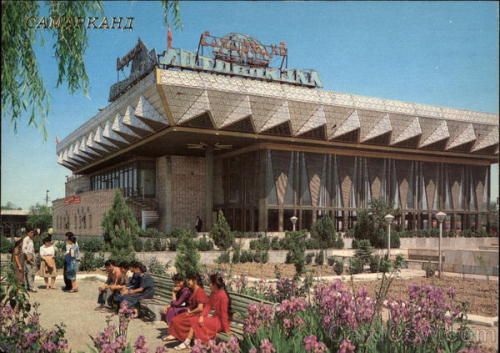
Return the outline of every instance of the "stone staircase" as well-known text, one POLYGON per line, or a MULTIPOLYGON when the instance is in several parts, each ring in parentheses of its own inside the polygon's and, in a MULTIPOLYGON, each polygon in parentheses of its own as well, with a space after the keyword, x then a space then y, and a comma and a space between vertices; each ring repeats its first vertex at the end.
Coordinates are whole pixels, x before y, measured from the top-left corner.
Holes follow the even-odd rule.
POLYGON ((159 222, 158 204, 157 200, 153 198, 146 198, 135 196, 133 196, 126 199, 127 204, 133 212, 138 222, 142 229, 146 229, 147 227, 155 224, 159 222))

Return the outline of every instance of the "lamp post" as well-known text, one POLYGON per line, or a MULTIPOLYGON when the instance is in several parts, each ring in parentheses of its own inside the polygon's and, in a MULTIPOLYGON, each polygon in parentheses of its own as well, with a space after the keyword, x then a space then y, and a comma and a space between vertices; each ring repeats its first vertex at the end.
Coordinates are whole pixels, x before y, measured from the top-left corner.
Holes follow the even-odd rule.
POLYGON ((442 238, 443 221, 445 220, 447 215, 443 212, 439 212, 435 215, 439 223, 439 233, 438 252, 439 263, 438 272, 439 276, 437 277, 441 278, 442 264, 441 244, 442 238))
POLYGON ((388 259, 390 259, 390 250, 391 246, 390 242, 391 238, 391 226, 393 219, 394 221, 394 216, 390 214, 387 214, 384 218, 385 220, 388 224, 388 259))
POLYGON ((296 231, 296 223, 298 219, 295 215, 290 218, 290 219, 292 223, 293 229, 293 231, 296 231))

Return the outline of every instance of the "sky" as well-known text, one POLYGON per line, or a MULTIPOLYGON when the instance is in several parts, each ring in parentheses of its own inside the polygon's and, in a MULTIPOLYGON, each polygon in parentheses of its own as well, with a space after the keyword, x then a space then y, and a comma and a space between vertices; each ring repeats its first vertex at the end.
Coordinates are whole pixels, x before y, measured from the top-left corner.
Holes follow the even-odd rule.
MULTIPOLYGON (((181 2, 182 31, 173 30, 173 47, 196 51, 201 33, 207 30, 218 37, 233 32, 249 34, 265 44, 277 44, 284 39, 288 46, 288 67, 319 70, 325 90, 448 107, 480 111, 498 114, 499 70, 498 4, 494 2, 229 2, 181 2)), ((91 89, 87 98, 80 92, 70 95, 65 84, 56 89, 57 65, 53 57, 51 32, 44 29, 37 30, 45 39, 45 46, 36 46, 36 53, 45 84, 51 96, 51 109, 47 125, 48 137, 45 143, 40 131, 26 125, 26 120, 22 121, 15 135, 8 117, 2 115, 1 170, 1 203, 11 202, 26 209, 38 202, 43 203, 48 189, 50 201, 64 197, 65 176, 70 175, 71 171, 57 164, 55 137, 62 139, 96 114, 98 109, 106 106, 110 86, 117 81, 116 58, 124 56, 137 42, 139 36, 149 48, 162 52, 166 46, 166 27, 163 21, 161 4, 157 2, 104 2, 105 16, 135 17, 133 31, 90 29, 85 61, 91 89)), ((492 201, 498 196, 498 163, 492 167, 492 201)))

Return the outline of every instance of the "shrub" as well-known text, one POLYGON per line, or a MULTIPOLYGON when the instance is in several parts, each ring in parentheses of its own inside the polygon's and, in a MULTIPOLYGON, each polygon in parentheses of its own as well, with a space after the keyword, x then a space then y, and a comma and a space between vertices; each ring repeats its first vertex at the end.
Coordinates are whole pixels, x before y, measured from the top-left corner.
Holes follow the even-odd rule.
POLYGON ((278 237, 272 237, 271 244, 271 246, 270 244, 272 250, 281 250, 282 248, 278 237))
POLYGON ((214 243, 210 240, 204 235, 203 237, 199 239, 197 243, 197 247, 199 251, 209 251, 214 249, 214 243))
POLYGON ((327 259, 327 262, 329 266, 333 266, 335 263, 335 257, 331 256, 330 255, 327 259))
POLYGON ((153 241, 153 250, 156 251, 165 251, 166 249, 166 245, 164 244, 163 243, 160 238, 155 238, 153 241))
POLYGON ((156 257, 152 257, 148 262, 146 265, 147 267, 148 272, 149 272, 156 275, 163 275, 163 276, 167 275, 167 271, 170 266, 170 262, 169 262, 165 265, 159 262, 157 258, 156 257))
POLYGON ((379 270, 381 260, 380 256, 376 255, 370 258, 370 272, 375 273, 377 273, 379 270))
POLYGON ((171 230, 167 237, 170 238, 179 238, 184 234, 185 230, 181 228, 175 228, 171 230))
POLYGON ((391 270, 392 266, 391 262, 387 259, 386 258, 382 258, 380 261, 379 268, 379 272, 387 273, 388 272, 391 270))
POLYGON ((313 238, 309 238, 305 240, 306 249, 321 249, 321 247, 320 240, 318 239, 313 238))
POLYGON ((81 244, 79 244, 80 250, 83 252, 99 252, 104 250, 105 245, 103 241, 99 239, 95 238, 92 238, 81 242, 81 244))
POLYGON ((350 275, 357 274, 363 272, 363 261, 359 258, 354 257, 350 259, 349 272, 350 275))
POLYGON ((269 255, 267 250, 266 250, 259 249, 255 251, 253 255, 253 261, 259 263, 263 263, 261 264, 267 263, 269 259, 269 255))
POLYGON ((144 243, 144 250, 145 252, 149 252, 153 251, 153 243, 151 239, 147 239, 144 243))
POLYGON ((373 249, 371 246, 370 242, 367 238, 358 242, 358 247, 355 251, 355 258, 359 260, 360 261, 362 265, 369 264, 373 249))
POLYGON ((237 243, 234 243, 233 246, 233 250, 232 263, 235 264, 240 263, 241 259, 241 245, 237 243))
POLYGON ((315 256, 314 253, 308 253, 307 255, 306 253, 305 261, 306 265, 310 265, 311 264, 314 257, 315 256))
POLYGON ((225 264, 230 263, 230 252, 228 251, 224 251, 215 261, 216 263, 221 264, 225 264))
POLYGON ((334 265, 334 271, 337 275, 341 275, 344 271, 344 264, 342 259, 340 260, 335 260, 334 265))
POLYGON ((193 238, 193 233, 187 230, 180 234, 178 245, 178 250, 175 262, 176 271, 186 277, 200 272, 201 268, 199 261, 200 261, 200 254, 199 254, 196 246, 196 242, 193 238))
POLYGON ((241 253, 240 262, 242 263, 253 262, 253 256, 251 252, 246 250, 243 250, 241 253))
POLYGON ((343 249, 344 247, 344 242, 341 236, 339 235, 336 240, 333 247, 337 249, 343 249))
POLYGON ((142 252, 144 248, 144 246, 143 241, 139 238, 137 237, 134 242, 134 250, 137 252, 142 252))
POLYGON ((318 253, 315 258, 315 264, 321 266, 323 265, 325 261, 325 257, 324 250, 323 250, 319 252, 318 253))
POLYGON ((313 226, 311 230, 311 238, 319 240, 319 245, 321 249, 333 247, 338 244, 337 239, 338 237, 335 230, 335 225, 332 219, 327 215, 325 215, 316 221, 313 226))
POLYGON ((259 237, 255 240, 250 241, 250 249, 253 250, 261 249, 262 250, 269 250, 271 247, 271 242, 270 238, 263 235, 259 235, 259 237))
POLYGON ((175 251, 177 250, 178 240, 177 238, 170 238, 168 244, 168 250, 171 251, 175 251))
POLYGON ((423 270, 424 268, 426 278, 430 278, 435 276, 436 269, 435 268, 433 264, 429 261, 423 265, 423 270))
POLYGON ((214 242, 217 247, 221 249, 226 250, 230 248, 233 243, 234 239, 234 234, 230 230, 229 224, 227 222, 221 210, 220 209, 217 216, 217 220, 214 224, 211 230, 210 235, 214 242))
POLYGON ((82 271, 93 271, 104 266, 104 262, 105 262, 103 253, 98 255, 99 256, 95 256, 95 253, 91 252, 85 252, 82 259, 80 261, 79 269, 82 271))
POLYGON ((297 232, 286 232, 285 237, 286 242, 290 245, 290 249, 287 254, 287 258, 286 262, 294 264, 296 272, 296 277, 298 277, 304 273, 305 269, 305 234, 302 230, 297 232))
POLYGON ((1 235, 0 238, 0 253, 10 253, 12 250, 14 243, 11 241, 7 238, 5 236, 1 235))

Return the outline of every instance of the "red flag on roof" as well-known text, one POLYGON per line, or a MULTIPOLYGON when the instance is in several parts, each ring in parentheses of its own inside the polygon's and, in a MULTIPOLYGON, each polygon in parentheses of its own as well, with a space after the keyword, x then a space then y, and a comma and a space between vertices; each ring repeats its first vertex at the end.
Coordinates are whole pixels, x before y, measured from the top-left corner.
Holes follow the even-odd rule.
POLYGON ((57 135, 55 138, 56 145, 57 144, 59 144, 59 140, 57 135))
POLYGON ((167 48, 172 48, 171 43, 172 43, 173 35, 170 29, 170 24, 168 24, 167 41, 167 48))

